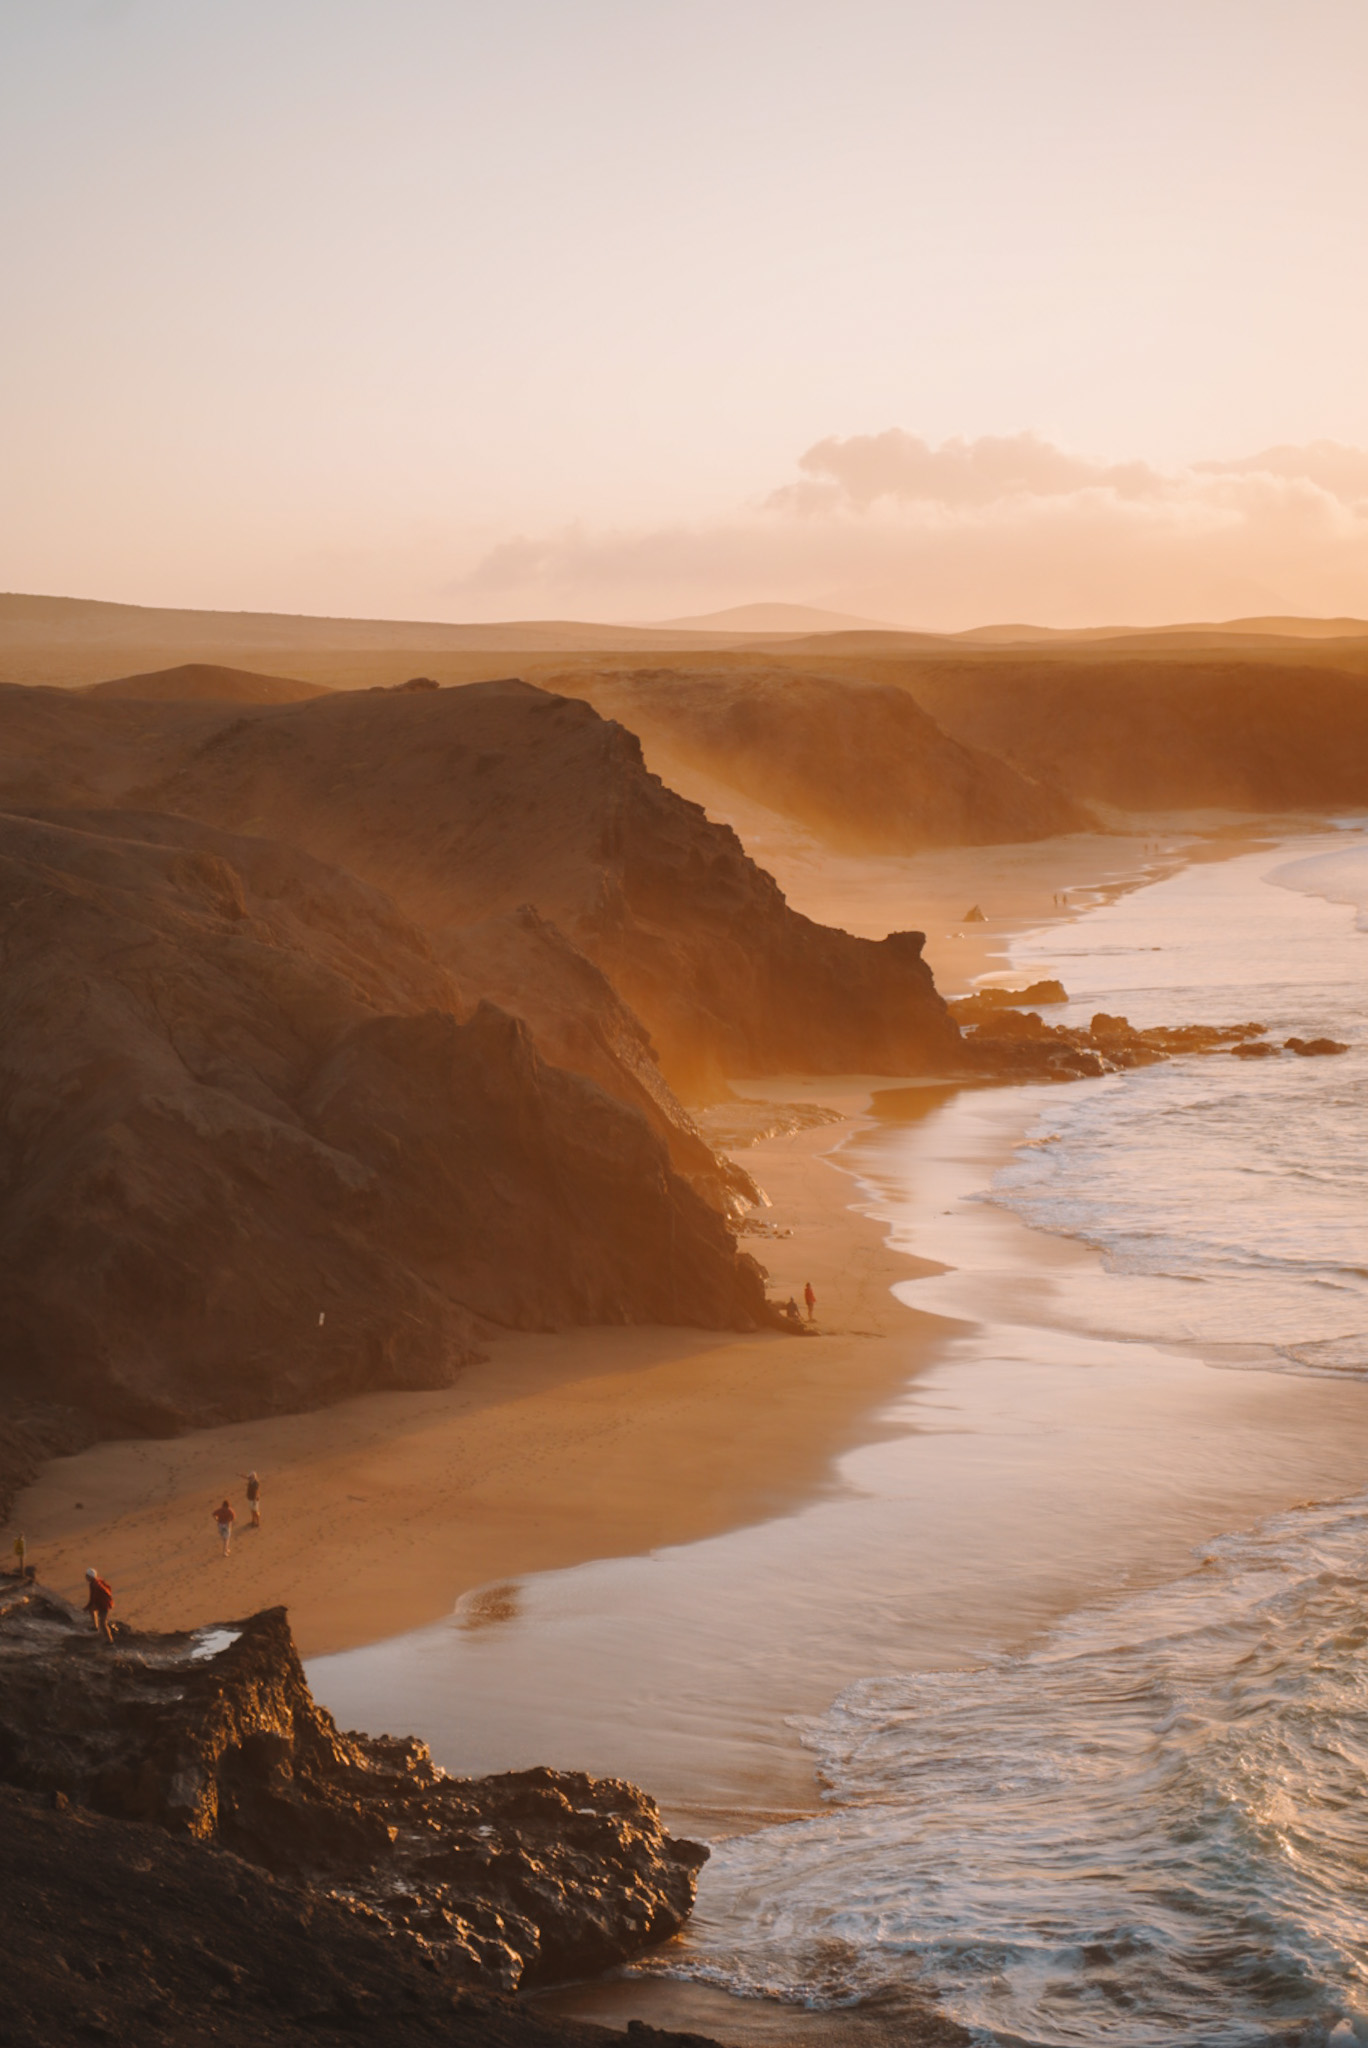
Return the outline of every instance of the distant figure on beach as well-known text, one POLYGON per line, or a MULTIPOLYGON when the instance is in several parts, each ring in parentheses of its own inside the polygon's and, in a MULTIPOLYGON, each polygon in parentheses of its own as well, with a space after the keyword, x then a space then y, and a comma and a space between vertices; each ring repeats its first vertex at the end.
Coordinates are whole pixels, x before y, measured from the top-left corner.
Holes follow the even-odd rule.
POLYGON ((114 1596, 111 1586, 92 1568, 87 1568, 85 1575, 88 1588, 88 1599, 84 1611, 91 1615, 92 1625, 97 1633, 103 1633, 107 1640, 113 1641, 113 1629, 109 1618, 114 1603, 114 1596))
POLYGON ((791 1296, 786 1304, 784 1313, 789 1321, 794 1324, 801 1325, 801 1314, 796 1300, 791 1296))
POLYGON ((809 1322, 813 1320, 815 1311, 816 1299, 810 1280, 805 1282, 803 1297, 809 1322))
POLYGON ((223 1555, 227 1557, 230 1552, 232 1530, 236 1519, 235 1514, 226 1497, 213 1512, 222 1546, 223 1555))
POLYGON ((260 1500, 260 1484, 257 1472, 251 1471, 246 1476, 245 1496, 250 1509, 250 1527, 257 1528, 261 1527, 260 1500))

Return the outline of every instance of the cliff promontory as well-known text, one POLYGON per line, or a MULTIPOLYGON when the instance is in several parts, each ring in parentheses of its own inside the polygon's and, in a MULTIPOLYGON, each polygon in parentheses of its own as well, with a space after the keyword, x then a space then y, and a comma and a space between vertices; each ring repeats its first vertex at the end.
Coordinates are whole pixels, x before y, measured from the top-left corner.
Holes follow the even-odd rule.
POLYGON ((776 883, 750 860, 736 836, 648 772, 637 737, 583 703, 510 681, 421 694, 357 693, 234 720, 194 746, 180 767, 143 796, 150 805, 290 842, 383 888, 430 935, 440 958, 447 943, 463 946, 467 973, 477 969, 462 932, 530 904, 598 967, 648 1028, 666 1078, 687 1096, 716 1093, 726 1077, 797 1071, 916 1071, 952 1056, 957 1036, 921 957, 921 935, 900 932, 879 943, 815 924, 790 909, 776 883))

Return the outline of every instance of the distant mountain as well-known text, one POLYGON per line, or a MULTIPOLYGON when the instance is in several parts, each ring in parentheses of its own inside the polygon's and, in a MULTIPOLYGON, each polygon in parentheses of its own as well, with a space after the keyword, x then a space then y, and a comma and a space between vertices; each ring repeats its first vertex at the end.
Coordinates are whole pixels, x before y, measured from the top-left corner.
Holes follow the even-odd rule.
POLYGON ((257 663, 324 671, 311 679, 353 687, 398 682, 419 668, 446 681, 470 679, 450 670, 464 658, 497 655, 550 655, 663 652, 673 648, 709 649, 738 643, 740 628, 712 634, 557 619, 479 623, 322 617, 307 615, 158 608, 72 598, 0 593, 0 678, 12 682, 78 685, 103 680, 115 666, 143 675, 175 666, 206 665, 248 668, 257 663), (447 669, 435 666, 445 655, 447 669))
POLYGON ((656 630, 670 630, 756 634, 805 634, 854 629, 884 629, 884 622, 808 606, 780 603, 755 603, 729 608, 713 613, 658 622, 656 630))

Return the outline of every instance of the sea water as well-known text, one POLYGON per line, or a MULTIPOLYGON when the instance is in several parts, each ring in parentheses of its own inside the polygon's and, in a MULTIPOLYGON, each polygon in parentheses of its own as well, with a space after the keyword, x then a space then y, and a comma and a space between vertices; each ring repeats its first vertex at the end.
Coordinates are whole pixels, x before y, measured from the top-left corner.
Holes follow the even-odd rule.
MULTIPOLYGON (((946 1671, 888 1671, 858 1680, 802 1729, 827 1791, 828 1813, 721 1844, 709 1869, 686 1953, 664 1961, 731 1988, 820 2004, 890 2004, 918 1984, 987 2043, 1192 2045, 1368 2040, 1368 1493, 1290 1512, 1202 1547, 1193 1571, 1152 1588, 1083 1604, 1026 1650, 946 1671)), ((1368 847, 1358 831, 1302 857, 1255 855, 1185 873, 1017 945, 1011 977, 1061 974, 1074 1000, 1064 1018, 1124 1012, 1133 1023, 1267 1021, 1275 1039, 1332 1035, 1355 1049, 1336 1059, 1185 1058, 1085 1086, 1040 1091, 1025 1141, 980 1197, 1101 1254, 1067 1269, 1041 1300, 1041 1320, 1186 1347, 1235 1370, 1368 1376, 1368 847)), ((899 1289, 926 1305, 963 1306, 961 1274, 899 1289)))
POLYGON ((1249 2044, 1368 2036, 1368 1559, 1368 1142, 1368 838, 1356 830, 1199 866, 1016 942, 1010 979, 1062 975, 1080 1020, 1101 1008, 1137 1023, 1264 1021, 1274 1039, 1331 1035, 1353 1046, 1339 1059, 1189 1057, 1089 1083, 962 1094, 910 1125, 884 1119, 844 1155, 894 1242, 947 1268, 898 1285, 907 1302, 951 1317, 943 1356, 885 1417, 881 1439, 841 1459, 828 1492, 799 1512, 701 1544, 552 1573, 466 1601, 450 1624, 310 1666, 317 1691, 346 1723, 416 1727, 449 1767, 473 1771, 557 1758, 634 1777, 696 1812, 746 1806, 748 1782, 774 1791, 780 1737, 819 1771, 825 1811, 716 1842, 689 1931, 645 1966, 733 1989, 889 2014, 911 1990, 932 1991, 986 2043, 1249 2044), (1251 1527, 1241 1501, 1295 1500, 1302 1472, 1321 1501, 1251 1527), (1192 1556, 1194 1518, 1211 1536, 1192 1556))

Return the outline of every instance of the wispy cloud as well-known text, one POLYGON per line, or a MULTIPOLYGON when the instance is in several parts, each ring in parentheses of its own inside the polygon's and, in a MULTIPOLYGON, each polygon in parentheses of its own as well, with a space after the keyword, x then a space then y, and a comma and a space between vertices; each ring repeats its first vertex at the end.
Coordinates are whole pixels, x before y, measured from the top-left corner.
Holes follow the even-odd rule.
POLYGON ((882 433, 821 440, 798 457, 797 475, 755 504, 718 520, 631 531, 570 530, 503 541, 456 580, 451 595, 505 612, 630 617, 669 616, 757 598, 809 601, 930 627, 951 628, 1007 618, 1062 624, 1133 623, 1256 612, 1368 612, 1368 451, 1324 441, 1165 471, 1143 461, 1099 461, 1068 451, 1033 433, 931 443, 899 428, 882 433))

